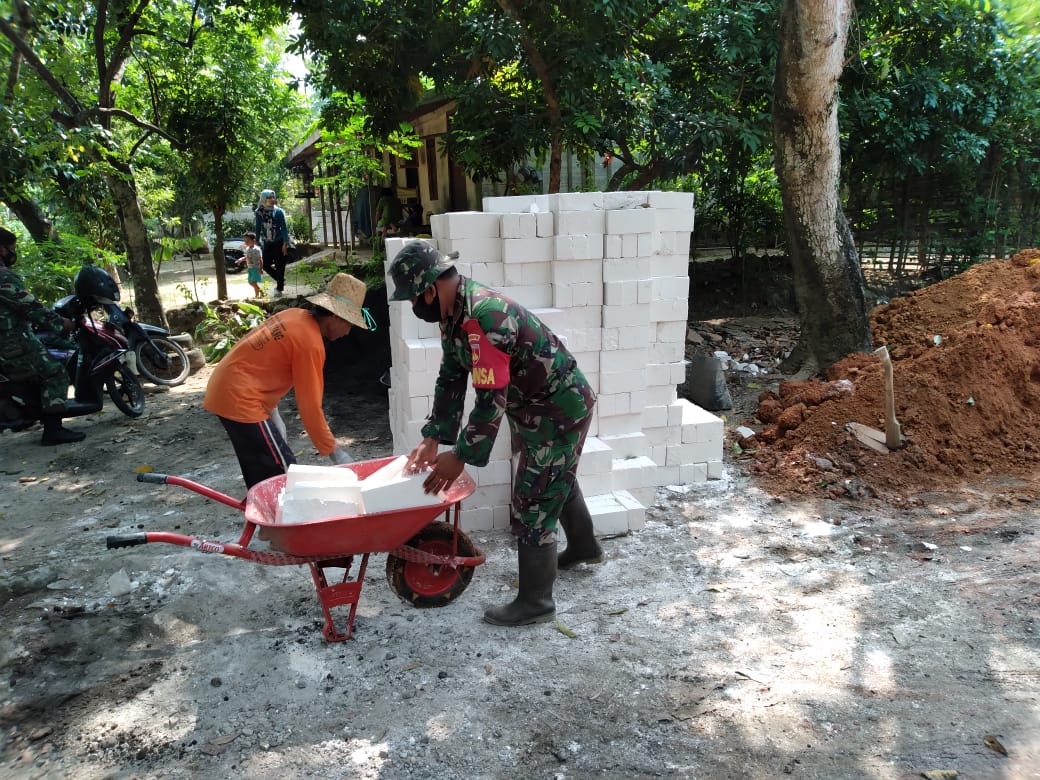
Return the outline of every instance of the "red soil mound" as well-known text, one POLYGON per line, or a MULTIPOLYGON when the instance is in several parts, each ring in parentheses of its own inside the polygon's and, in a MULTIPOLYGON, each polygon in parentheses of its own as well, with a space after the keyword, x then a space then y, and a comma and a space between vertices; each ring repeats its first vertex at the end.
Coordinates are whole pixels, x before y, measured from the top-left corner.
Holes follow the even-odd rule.
POLYGON ((894 499, 965 484, 980 484, 1005 475, 1028 478, 1040 474, 1040 250, 1024 250, 1008 261, 992 261, 873 310, 870 321, 876 346, 886 345, 893 360, 896 413, 906 440, 904 447, 883 455, 860 443, 845 426, 852 421, 884 431, 883 369, 874 355, 849 355, 829 370, 826 382, 784 383, 777 394, 763 393, 758 414, 764 425, 751 468, 781 491, 807 492, 821 490, 832 495, 874 495, 894 499))

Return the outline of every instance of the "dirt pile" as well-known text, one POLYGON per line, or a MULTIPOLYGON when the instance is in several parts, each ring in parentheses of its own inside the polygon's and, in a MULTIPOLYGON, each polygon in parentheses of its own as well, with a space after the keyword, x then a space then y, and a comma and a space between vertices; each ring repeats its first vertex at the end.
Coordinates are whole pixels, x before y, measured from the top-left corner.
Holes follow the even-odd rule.
POLYGON ((763 392, 757 414, 760 430, 742 445, 754 454, 749 468, 782 492, 823 492, 832 496, 878 496, 891 500, 906 499, 925 491, 987 481, 1004 476, 1030 478, 1040 468, 1040 252, 1032 248, 1016 254, 1010 261, 992 261, 873 310, 870 322, 876 346, 886 345, 893 359, 896 411, 906 442, 900 450, 882 455, 859 442, 846 426, 853 422, 884 430, 882 364, 872 355, 850 355, 829 369, 826 382, 784 382, 777 393, 763 392))

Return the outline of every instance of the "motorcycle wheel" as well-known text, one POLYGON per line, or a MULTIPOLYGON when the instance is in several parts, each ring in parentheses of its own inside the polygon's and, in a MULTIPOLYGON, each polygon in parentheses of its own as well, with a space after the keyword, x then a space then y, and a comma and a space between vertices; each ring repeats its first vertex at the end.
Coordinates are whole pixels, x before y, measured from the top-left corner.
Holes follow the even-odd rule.
POLYGON ((162 337, 154 337, 149 341, 139 342, 134 349, 138 371, 148 379, 157 385, 174 386, 183 383, 190 373, 190 362, 183 348, 172 340, 162 337))
POLYGON ((137 379, 124 365, 119 365, 105 383, 109 395, 117 407, 127 416, 136 418, 143 414, 145 405, 145 397, 143 388, 137 379))

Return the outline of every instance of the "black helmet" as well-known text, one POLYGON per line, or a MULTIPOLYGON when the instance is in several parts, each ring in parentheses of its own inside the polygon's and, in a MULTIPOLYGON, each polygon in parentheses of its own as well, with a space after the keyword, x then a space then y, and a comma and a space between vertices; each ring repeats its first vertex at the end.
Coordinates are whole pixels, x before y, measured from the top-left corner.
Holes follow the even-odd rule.
POLYGON ((74 286, 76 294, 84 303, 88 303, 92 300, 98 304, 113 303, 120 298, 118 286, 111 276, 102 268, 90 264, 81 268, 75 277, 74 286))

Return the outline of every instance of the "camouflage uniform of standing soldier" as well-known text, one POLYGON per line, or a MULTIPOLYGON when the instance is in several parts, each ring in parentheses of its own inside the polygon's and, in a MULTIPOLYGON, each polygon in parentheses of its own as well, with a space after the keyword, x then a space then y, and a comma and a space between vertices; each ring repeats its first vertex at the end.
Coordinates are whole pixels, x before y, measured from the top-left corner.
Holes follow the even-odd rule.
POLYGON ((81 441, 85 436, 84 432, 66 429, 61 425, 62 414, 66 409, 69 378, 64 366, 50 356, 33 332, 32 327, 62 331, 70 330, 74 324, 43 305, 27 290, 21 277, 10 268, 16 263, 16 235, 4 228, 0 228, 0 370, 10 381, 31 381, 38 383, 41 393, 41 421, 44 427, 41 444, 52 445, 81 441))
POLYGON ((433 469, 423 484, 428 493, 448 488, 466 465, 486 466, 503 415, 508 419, 514 450, 519 457, 511 504, 511 530, 518 542, 519 593, 511 603, 485 610, 484 621, 497 625, 516 626, 554 619, 553 587, 558 567, 566 569, 583 562, 601 562, 603 551, 595 538, 592 520, 576 479, 576 469, 591 419, 596 396, 563 343, 533 314, 510 299, 477 282, 460 275, 452 263, 423 241, 407 243, 389 268, 394 287, 393 301, 411 300, 414 313, 422 320, 440 323, 443 354, 430 418, 422 430, 423 440, 409 455, 408 470, 433 469), (477 398, 466 425, 461 427, 467 379, 471 378, 477 398), (557 557, 556 523, 562 524, 569 544, 557 557), (451 450, 438 454, 438 444, 452 444, 451 450))

